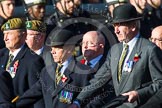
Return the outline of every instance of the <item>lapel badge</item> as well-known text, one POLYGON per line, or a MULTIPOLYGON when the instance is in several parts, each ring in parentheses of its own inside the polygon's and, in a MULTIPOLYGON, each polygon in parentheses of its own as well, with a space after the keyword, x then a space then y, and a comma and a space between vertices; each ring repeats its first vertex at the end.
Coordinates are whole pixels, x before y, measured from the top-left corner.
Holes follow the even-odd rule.
POLYGON ((59 95, 59 101, 66 104, 71 104, 72 102, 73 93, 66 91, 62 90, 59 95))
POLYGON ((133 66, 133 61, 129 61, 128 70, 129 74, 132 70, 133 66))
POLYGON ((16 60, 13 66, 14 68, 14 69, 15 74, 19 65, 19 60, 16 60))
POLYGON ((132 71, 133 65, 133 61, 127 61, 125 67, 124 65, 124 69, 122 69, 126 72, 130 72, 129 73, 132 71))
POLYGON ((9 70, 8 70, 12 78, 14 78, 16 74, 16 72, 18 68, 19 64, 19 60, 17 60, 16 62, 15 60, 13 67, 9 67, 9 70))
POLYGON ((86 60, 85 59, 81 59, 80 62, 81 64, 85 64, 86 60))

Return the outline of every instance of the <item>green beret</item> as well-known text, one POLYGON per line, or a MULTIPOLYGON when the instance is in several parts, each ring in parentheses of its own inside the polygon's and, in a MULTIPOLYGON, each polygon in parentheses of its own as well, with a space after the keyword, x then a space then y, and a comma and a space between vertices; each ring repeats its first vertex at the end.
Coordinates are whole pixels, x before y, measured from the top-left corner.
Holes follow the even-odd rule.
POLYGON ((41 21, 37 20, 30 20, 32 21, 27 21, 26 24, 26 29, 31 30, 38 31, 39 32, 46 33, 46 24, 41 21))
POLYGON ((46 45, 49 46, 54 46, 52 47, 57 46, 72 45, 76 45, 78 41, 77 42, 78 38, 77 36, 75 39, 75 37, 71 31, 63 29, 58 29, 60 30, 54 30, 50 33, 46 42, 46 45))
POLYGON ((42 4, 46 4, 46 0, 24 0, 26 5, 29 7, 35 5, 42 4))
POLYGON ((23 20, 19 18, 13 18, 11 19, 10 19, 5 23, 2 25, 1 30, 3 31, 8 30, 21 29, 25 29, 25 24, 24 20, 23 20))

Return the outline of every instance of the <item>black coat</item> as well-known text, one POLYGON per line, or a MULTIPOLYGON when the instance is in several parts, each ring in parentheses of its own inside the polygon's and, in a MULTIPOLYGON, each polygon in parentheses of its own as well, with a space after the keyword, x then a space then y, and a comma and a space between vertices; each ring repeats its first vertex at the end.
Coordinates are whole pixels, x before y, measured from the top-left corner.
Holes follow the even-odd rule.
POLYGON ((82 89, 82 87, 88 85, 91 77, 90 70, 91 72, 90 68, 79 63, 78 63, 74 60, 72 60, 64 72, 64 74, 67 78, 67 79, 64 83, 62 79, 59 83, 59 85, 55 86, 55 74, 56 62, 53 67, 52 65, 50 68, 50 66, 43 69, 39 80, 35 85, 22 96, 17 103, 17 108, 24 108, 24 106, 28 106, 32 104, 38 100, 43 97, 45 104, 45 108, 66 108, 70 105, 59 101, 59 97, 63 91, 67 91, 72 94, 73 94, 71 102, 73 101, 82 89))
MULTIPOLYGON (((16 57, 13 61, 11 65, 12 68, 16 61, 18 64, 15 77, 13 79, 14 94, 20 96, 34 84, 36 83, 39 78, 40 73, 42 69, 44 66, 44 62, 42 58, 33 52, 28 48, 26 44, 25 44, 16 57)), ((0 67, 4 69, 4 71, 8 60, 9 54, 9 50, 6 48, 5 48, 0 51, 0 67)))
POLYGON ((14 106, 10 103, 11 101, 14 97, 14 93, 13 88, 12 79, 9 73, 1 69, 0 70, 0 87, 1 85, 0 90, 0 108, 14 108, 14 106))

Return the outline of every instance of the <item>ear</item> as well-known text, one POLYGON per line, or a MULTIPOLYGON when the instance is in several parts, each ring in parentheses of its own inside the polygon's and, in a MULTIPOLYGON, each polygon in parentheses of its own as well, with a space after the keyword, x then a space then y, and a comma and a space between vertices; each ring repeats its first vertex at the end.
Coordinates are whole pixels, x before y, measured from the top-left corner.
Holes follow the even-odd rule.
POLYGON ((136 26, 137 25, 132 25, 132 31, 135 31, 137 29, 136 26))

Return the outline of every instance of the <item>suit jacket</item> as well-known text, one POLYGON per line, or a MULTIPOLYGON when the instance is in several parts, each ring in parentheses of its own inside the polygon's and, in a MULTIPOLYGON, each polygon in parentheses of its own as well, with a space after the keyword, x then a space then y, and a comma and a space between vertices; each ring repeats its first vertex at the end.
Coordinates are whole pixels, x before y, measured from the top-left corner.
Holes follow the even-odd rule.
POLYGON ((158 92, 149 99, 145 104, 140 107, 141 108, 162 108, 162 87, 158 92))
MULTIPOLYGON (((128 61, 133 61, 133 64, 131 68, 131 71, 127 72, 128 71, 123 72, 122 75, 121 81, 122 82, 118 83, 117 76, 117 68, 120 56, 122 52, 122 47, 123 47, 122 43, 116 44, 111 48, 108 54, 108 57, 106 61, 91 81, 91 86, 93 86, 96 81, 100 83, 108 81, 112 77, 115 90, 115 92, 117 96, 125 92, 132 91, 130 90, 135 90, 138 92, 139 96, 138 100, 138 104, 142 104, 156 92, 161 87, 162 81, 162 66, 161 68, 162 62, 162 58, 161 54, 162 54, 161 50, 155 45, 148 40, 145 39, 141 37, 140 36, 138 40, 137 41, 135 46, 132 51, 128 61), (135 62, 134 58, 136 53, 138 56, 138 60, 135 62)), ((138 106, 136 101, 135 103, 131 104, 132 103, 126 103, 122 105, 125 105, 120 107, 127 108, 138 106)), ((85 98, 90 94, 88 92, 81 95, 80 95, 79 99, 81 100, 85 98)), ((95 91, 90 91, 93 92, 95 91)))
POLYGON ((0 86, 1 84, 0 91, 0 108, 14 108, 14 106, 10 103, 11 101, 14 97, 14 93, 13 88, 12 79, 9 73, 1 69, 0 70, 0 86))
POLYGON ((64 73, 67 79, 64 83, 62 79, 56 87, 55 82, 55 73, 56 63, 54 63, 54 65, 46 67, 42 70, 41 76, 38 82, 30 89, 23 95, 17 103, 17 108, 22 108, 27 105, 31 105, 42 97, 43 97, 45 104, 45 108, 65 108, 69 106, 70 105, 59 101, 61 93, 65 91, 66 91, 72 94, 72 98, 71 102, 73 101, 82 89, 82 87, 88 85, 91 77, 90 71, 92 71, 90 68, 77 62, 74 60, 73 59, 65 70, 64 73))
MULTIPOLYGON (((33 52, 28 48, 26 44, 25 44, 11 64, 11 66, 12 68, 15 63, 15 62, 19 62, 18 63, 16 71, 16 74, 14 78, 13 77, 13 82, 14 92, 16 96, 18 95, 20 96, 34 84, 36 83, 39 78, 40 75, 39 75, 41 71, 44 66, 44 62, 42 58, 33 52)), ((5 67, 7 63, 9 55, 9 50, 6 48, 5 48, 1 50, 0 55, 0 65, 5 71, 5 67)))

